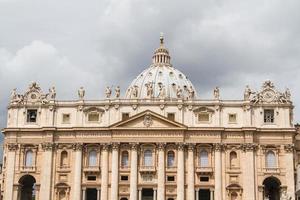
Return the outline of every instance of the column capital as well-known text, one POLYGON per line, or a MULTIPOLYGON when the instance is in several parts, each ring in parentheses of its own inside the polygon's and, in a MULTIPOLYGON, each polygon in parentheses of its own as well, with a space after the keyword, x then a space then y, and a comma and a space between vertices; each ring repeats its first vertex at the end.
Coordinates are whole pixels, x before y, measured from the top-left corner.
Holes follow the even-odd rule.
POLYGON ((157 143, 157 147, 158 151, 164 151, 165 149, 166 143, 157 143))
POLYGON ((102 147, 102 151, 109 151, 109 149, 110 145, 106 143, 106 144, 101 145, 102 147))
POLYGON ((284 147, 285 151, 289 153, 293 152, 295 147, 294 148, 294 144, 288 144, 284 145, 284 147))
POLYGON ((81 151, 83 147, 83 144, 79 143, 74 143, 72 146, 73 150, 76 151, 81 151))
POLYGON ((113 151, 115 151, 119 149, 120 143, 114 142, 114 144, 113 142, 111 146, 113 151))
POLYGON ((177 148, 179 151, 183 151, 186 145, 184 144, 186 143, 176 143, 177 148))
POLYGON ((53 143, 42 143, 42 149, 45 151, 51 151, 55 148, 55 144, 53 143))
POLYGON ((248 152, 253 151, 255 151, 258 147, 258 145, 254 143, 244 143, 246 144, 242 144, 242 147, 243 151, 247 152, 248 150, 248 152))
POLYGON ((139 143, 129 143, 129 144, 131 148, 131 150, 138 150, 139 146, 139 143))
POLYGON ((9 151, 16 151, 18 149, 18 145, 14 143, 8 143, 7 146, 9 151))
POLYGON ((197 146, 193 143, 188 143, 187 146, 188 147, 188 151, 194 151, 195 150, 195 146, 197 146))
POLYGON ((224 148, 224 144, 222 143, 215 143, 214 145, 213 143, 213 148, 214 150, 219 152, 223 150, 224 148))

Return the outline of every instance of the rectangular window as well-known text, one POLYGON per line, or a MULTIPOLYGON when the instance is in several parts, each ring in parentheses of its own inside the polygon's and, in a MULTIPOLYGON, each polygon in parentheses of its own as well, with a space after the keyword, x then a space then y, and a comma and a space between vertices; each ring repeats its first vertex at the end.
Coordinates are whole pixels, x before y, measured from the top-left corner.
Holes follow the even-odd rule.
POLYGON ((209 182, 209 177, 200 177, 200 182, 209 182))
POLYGON ((38 122, 37 121, 37 110, 35 109, 31 109, 27 110, 27 122, 32 123, 38 122))
POLYGON ((121 181, 128 181, 128 176, 121 176, 121 181))
POLYGON ((198 121, 201 122, 209 122, 209 116, 210 118, 209 113, 199 113, 198 116, 198 121))
POLYGON ((129 117, 129 113, 122 113, 122 120, 127 120, 129 117))
POLYGON ((88 176, 87 179, 89 181, 96 181, 96 176, 88 176))
POLYGON ((272 109, 265 109, 264 112, 264 123, 274 123, 274 110, 272 109))
POLYGON ((98 122, 99 120, 99 113, 91 113, 89 114, 88 115, 88 121, 91 122, 98 122))
POLYGON ((167 116, 168 119, 172 121, 175 121, 175 113, 168 113, 167 116))
POLYGON ((62 123, 70 123, 70 114, 63 114, 62 119, 62 123))
POLYGON ((229 120, 228 118, 229 123, 236 123, 237 118, 236 115, 237 114, 229 114, 229 120))
POLYGON ((167 176, 167 181, 170 182, 174 182, 175 181, 175 177, 173 176, 167 176))

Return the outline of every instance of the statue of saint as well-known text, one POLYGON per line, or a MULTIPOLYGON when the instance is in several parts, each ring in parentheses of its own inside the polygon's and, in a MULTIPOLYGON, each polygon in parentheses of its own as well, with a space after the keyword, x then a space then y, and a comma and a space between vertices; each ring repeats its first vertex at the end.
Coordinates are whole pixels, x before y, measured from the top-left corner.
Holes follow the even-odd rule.
POLYGON ((83 100, 85 95, 85 91, 83 87, 80 87, 78 90, 78 96, 80 100, 83 100))
POLYGON ((139 97, 138 96, 138 86, 134 85, 136 86, 133 86, 132 91, 132 96, 135 98, 139 97))
POLYGON ((115 97, 118 98, 120 97, 120 86, 117 86, 115 89, 115 97))
POLYGON ((291 94, 289 88, 286 88, 285 93, 285 97, 287 101, 290 101, 291 99, 291 94))
POLYGON ((147 96, 148 98, 152 98, 153 96, 153 86, 152 82, 148 82, 147 84, 146 82, 147 92, 147 96))
POLYGON ((182 89, 180 87, 179 85, 176 91, 176 94, 177 98, 182 98, 182 89))
POLYGON ((50 88, 49 91, 49 96, 51 100, 54 100, 56 97, 56 90, 54 86, 50 88))
POLYGON ((106 98, 110 98, 112 93, 111 88, 108 86, 107 85, 105 92, 106 98))
POLYGON ((244 99, 245 101, 249 101, 250 99, 250 95, 251 97, 252 92, 249 86, 250 85, 246 85, 246 87, 244 93, 244 99))
POLYGON ((187 98, 192 99, 195 97, 195 92, 192 86, 190 86, 189 91, 188 89, 189 97, 187 98))
POLYGON ((220 98, 220 94, 219 87, 216 87, 213 92, 214 96, 215 101, 216 100, 219 100, 220 98))
POLYGON ((164 99, 166 97, 166 93, 165 88, 162 84, 159 84, 159 92, 158 96, 159 98, 164 99))

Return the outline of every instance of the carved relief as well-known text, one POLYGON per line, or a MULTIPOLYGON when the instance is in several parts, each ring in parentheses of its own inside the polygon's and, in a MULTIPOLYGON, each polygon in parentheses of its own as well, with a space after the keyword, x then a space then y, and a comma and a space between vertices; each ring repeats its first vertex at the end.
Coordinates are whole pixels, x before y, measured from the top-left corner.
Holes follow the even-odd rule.
POLYGON ((52 151, 53 150, 55 146, 54 143, 44 143, 41 145, 43 150, 46 151, 52 151))
POLYGON ((152 116, 148 114, 147 113, 144 117, 144 119, 143 124, 147 127, 153 126, 152 125, 153 123, 152 116))
POLYGON ((242 149, 245 151, 255 151, 258 147, 258 145, 253 143, 245 143, 247 144, 242 144, 242 149))
POLYGON ((164 151, 166 146, 166 143, 158 143, 157 145, 157 149, 160 151, 164 151))
POLYGON ((79 143, 74 143, 72 146, 73 150, 76 151, 81 151, 82 150, 83 144, 79 143))
POLYGON ((294 148, 294 144, 286 144, 288 145, 284 145, 284 147, 285 151, 290 153, 293 152, 295 147, 294 148))
POLYGON ((216 151, 222 151, 224 147, 224 144, 220 143, 217 143, 213 144, 213 149, 216 151))
POLYGON ((18 149, 18 145, 13 143, 9 143, 8 145, 7 143, 8 150, 11 151, 16 151, 18 149))

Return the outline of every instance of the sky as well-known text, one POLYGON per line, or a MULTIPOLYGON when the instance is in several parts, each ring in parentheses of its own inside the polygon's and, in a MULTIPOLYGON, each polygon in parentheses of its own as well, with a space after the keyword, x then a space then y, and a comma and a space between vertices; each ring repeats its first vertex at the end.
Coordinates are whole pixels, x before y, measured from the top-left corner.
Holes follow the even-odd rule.
POLYGON ((268 79, 272 80, 280 91, 284 91, 286 87, 290 88, 295 108, 295 122, 300 122, 300 93, 298 92, 300 83, 300 0, 253 0, 249 1, 227 0, 193 0, 189 1, 175 0, 91 0, 87 1, 73 0, 0 0, 0 129, 6 126, 6 111, 11 90, 17 88, 18 93, 24 93, 29 84, 33 81, 37 81, 45 92, 52 86, 56 86, 57 94, 57 99, 77 99, 77 90, 82 85, 86 91, 86 99, 100 99, 104 97, 105 86, 121 86, 122 91, 126 90, 131 81, 151 63, 151 58, 155 49, 159 46, 159 36, 162 31, 165 36, 165 46, 169 49, 173 66, 183 72, 193 83, 200 99, 207 99, 212 98, 213 87, 220 86, 221 99, 242 99, 245 86, 249 85, 254 90, 259 90, 263 82, 268 79))

